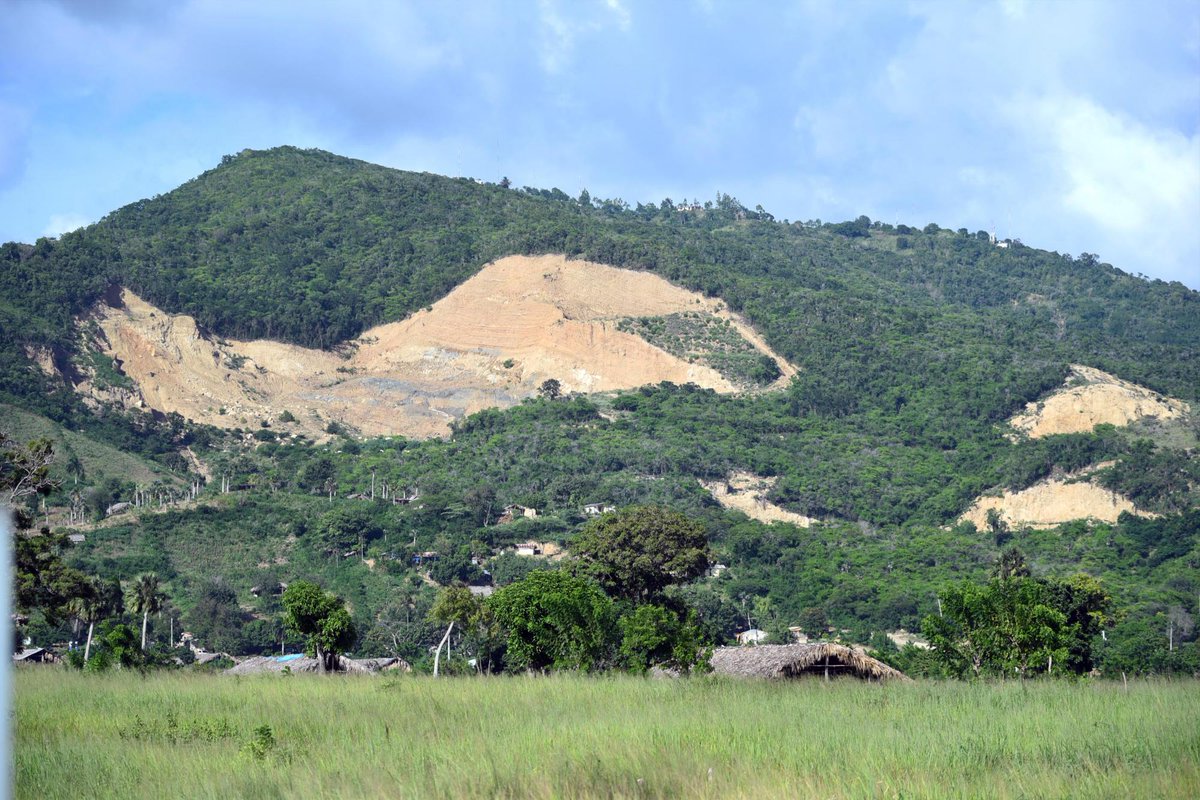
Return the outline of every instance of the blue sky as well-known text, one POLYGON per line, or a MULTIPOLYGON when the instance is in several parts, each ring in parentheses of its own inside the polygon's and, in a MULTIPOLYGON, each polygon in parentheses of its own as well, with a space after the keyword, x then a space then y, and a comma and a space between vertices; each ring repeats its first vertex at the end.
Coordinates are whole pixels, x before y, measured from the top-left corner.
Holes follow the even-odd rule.
POLYGON ((994 2, 761 2, 596 0, 507 2, 247 2, 243 0, 0 0, 0 205, 0 240, 30 241, 91 222, 123 204, 169 190, 241 149, 290 144, 315 147, 399 168, 499 180, 635 202, 713 198, 720 191, 786 219, 839 221, 863 214, 888 222, 988 230, 1060 253, 1090 252, 1126 271, 1200 287, 1200 3, 1001 0, 994 2))

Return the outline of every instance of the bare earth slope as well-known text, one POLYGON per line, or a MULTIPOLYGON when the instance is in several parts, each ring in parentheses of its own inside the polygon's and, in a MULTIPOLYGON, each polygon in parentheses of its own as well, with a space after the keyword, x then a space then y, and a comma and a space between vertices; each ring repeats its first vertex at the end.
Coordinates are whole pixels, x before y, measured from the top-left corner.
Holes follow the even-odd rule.
POLYGON ((1144 387, 1120 379, 1100 370, 1080 365, 1072 365, 1072 372, 1063 387, 1038 402, 1028 404, 1025 411, 1009 421, 1016 430, 1034 438, 1057 434, 1089 432, 1098 424, 1125 426, 1144 418, 1174 419, 1190 412, 1188 403, 1163 396, 1144 387))
POLYGON ((975 524, 979 530, 985 529, 988 509, 997 509, 1002 519, 1011 526, 1028 526, 1032 528, 1048 528, 1077 519, 1093 519, 1104 522, 1115 522, 1122 512, 1139 513, 1127 498, 1090 482, 1067 482, 1059 480, 1045 480, 1019 492, 1005 491, 1001 496, 981 496, 961 518, 975 524))
POLYGON ((752 518, 768 524, 775 522, 788 522, 801 527, 810 527, 815 520, 806 516, 787 510, 765 499, 778 477, 762 477, 749 472, 737 471, 729 474, 725 481, 700 481, 701 485, 724 507, 741 511, 752 518))
MULTIPOLYGON (((1072 372, 1062 387, 1035 403, 1029 403, 1024 411, 1010 420, 1014 438, 1021 435, 1038 438, 1052 435, 1091 432, 1096 425, 1107 424, 1123 427, 1145 419, 1174 420, 1191 413, 1186 402, 1167 397, 1094 368, 1072 364, 1072 372)), ((980 497, 962 517, 980 528, 985 527, 987 511, 995 509, 1008 524, 1045 528, 1076 519, 1092 519, 1114 523, 1122 512, 1140 513, 1128 499, 1091 482, 1067 479, 1042 481, 1024 490, 980 497)), ((1075 477, 1086 477, 1086 471, 1075 477)))
POLYGON ((617 327, 619 319, 693 311, 728 319, 755 348, 770 355, 780 367, 782 385, 796 370, 769 350, 758 335, 720 303, 673 285, 655 275, 553 256, 506 258, 489 265, 430 308, 404 320, 370 329, 341 354, 267 341, 227 341, 208 335, 188 316, 165 314, 126 290, 118 307, 101 305, 93 315, 105 339, 102 347, 137 387, 129 402, 223 427, 257 427, 263 419, 280 428, 278 417, 286 410, 298 420, 285 428, 315 434, 333 420, 369 435, 433 436, 448 433, 450 421, 486 408, 511 406, 534 393, 544 380, 555 377, 569 393, 625 389, 658 382, 693 383, 725 393, 736 388, 713 369, 678 358, 617 327))

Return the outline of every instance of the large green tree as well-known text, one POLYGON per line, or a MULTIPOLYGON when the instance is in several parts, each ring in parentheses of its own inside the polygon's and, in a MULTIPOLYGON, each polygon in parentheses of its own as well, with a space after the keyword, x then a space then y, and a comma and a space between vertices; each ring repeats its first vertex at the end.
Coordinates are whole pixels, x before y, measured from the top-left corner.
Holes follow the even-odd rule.
POLYGON ((306 638, 308 653, 317 658, 319 671, 323 673, 334 670, 339 655, 354 645, 357 635, 352 619, 343 601, 335 595, 308 581, 297 581, 288 586, 283 595, 283 604, 285 612, 285 623, 292 631, 306 638))
POLYGON ((506 664, 511 671, 559 669, 591 670, 601 665, 610 647, 614 630, 613 603, 597 584, 586 578, 559 571, 538 570, 498 591, 487 600, 487 606, 494 612, 496 621, 506 635, 506 664))
POLYGON ((1061 673, 1067 671, 1072 645, 1078 641, 1079 626, 1070 623, 1066 614, 1056 606, 1054 597, 1044 582, 1025 577, 991 579, 985 586, 965 581, 940 592, 941 613, 926 617, 921 627, 933 648, 935 657, 952 674, 974 677, 989 675, 1026 677, 1036 672, 1052 673, 1056 663, 1061 673))
POLYGON ((709 548, 703 526, 676 511, 656 506, 635 506, 600 516, 584 528, 571 545, 572 554, 576 555, 578 572, 594 579, 612 595, 639 603, 656 595, 668 586, 688 582, 704 574, 709 564, 709 548))

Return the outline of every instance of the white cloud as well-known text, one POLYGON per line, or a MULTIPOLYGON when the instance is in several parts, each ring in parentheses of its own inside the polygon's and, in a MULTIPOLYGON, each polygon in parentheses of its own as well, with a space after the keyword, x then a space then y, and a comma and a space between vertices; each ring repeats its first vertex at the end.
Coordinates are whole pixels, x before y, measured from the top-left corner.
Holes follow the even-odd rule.
POLYGON ((1073 217, 1081 220, 1072 239, 1092 241, 1079 247, 1095 251, 1119 267, 1144 271, 1196 285, 1200 275, 1200 235, 1195 222, 1200 219, 1200 135, 1185 135, 1176 130, 1151 127, 1105 108, 1086 98, 1068 95, 1016 100, 1008 108, 1014 130, 1028 139, 1031 152, 1040 152, 1039 164, 1047 172, 1040 190, 1042 205, 1059 219, 1073 217))
POLYGON ((564 5, 557 0, 538 0, 538 19, 540 30, 539 60, 544 71, 551 74, 561 73, 574 58, 577 42, 581 38, 601 33, 615 24, 620 31, 627 32, 632 28, 632 16, 621 0, 603 0, 602 8, 573 2, 564 5))
POLYGON ((1200 219, 1200 136, 1186 137, 1175 131, 1154 130, 1111 113, 1086 100, 1048 101, 1042 105, 1043 121, 1056 142, 1069 183, 1066 204, 1103 224, 1128 232, 1140 231, 1166 219, 1200 219))
POLYGON ((75 213, 53 214, 42 232, 43 237, 57 237, 90 224, 92 220, 85 216, 75 213))

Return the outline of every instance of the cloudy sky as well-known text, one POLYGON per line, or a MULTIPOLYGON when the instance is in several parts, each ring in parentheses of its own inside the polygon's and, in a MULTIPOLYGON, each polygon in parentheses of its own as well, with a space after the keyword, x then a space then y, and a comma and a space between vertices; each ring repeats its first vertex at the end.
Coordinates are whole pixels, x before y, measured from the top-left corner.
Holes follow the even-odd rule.
POLYGON ((123 204, 167 191, 239 150, 287 144, 317 147, 395 167, 516 183, 635 202, 712 198, 721 191, 787 219, 839 221, 863 214, 883 221, 985 229, 1060 253, 1090 252, 1126 271, 1200 287, 1200 3, 1092 0, 723 2, 719 0, 464 0, 460 2, 282 2, 227 0, 0 0, 0 240, 33 241, 98 219, 123 204))

